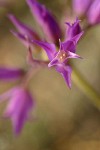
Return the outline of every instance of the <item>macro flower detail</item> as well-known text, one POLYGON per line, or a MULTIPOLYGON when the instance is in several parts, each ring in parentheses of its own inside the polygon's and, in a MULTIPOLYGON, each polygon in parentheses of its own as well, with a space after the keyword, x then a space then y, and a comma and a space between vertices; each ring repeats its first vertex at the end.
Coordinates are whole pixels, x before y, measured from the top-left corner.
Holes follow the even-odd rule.
POLYGON ((86 15, 87 11, 89 8, 93 0, 75 0, 71 1, 73 2, 73 9, 75 13, 79 16, 81 16, 86 15))
MULTIPOLYGON (((48 67, 50 67, 55 66, 56 70, 62 75, 65 80, 65 81, 70 89, 71 87, 71 74, 72 70, 70 64, 69 66, 68 60, 71 58, 81 58, 80 56, 70 51, 73 51, 73 49, 67 49, 69 46, 69 41, 67 41, 66 44, 66 50, 62 43, 60 43, 61 47, 60 45, 60 50, 58 51, 53 59, 48 65, 48 67)), ((72 43, 73 45, 73 42, 72 43)))
POLYGON ((77 35, 70 40, 68 40, 65 42, 59 42, 60 44, 60 48, 58 52, 57 53, 55 44, 48 43, 34 40, 33 43, 38 45, 44 49, 45 50, 50 61, 50 64, 49 62, 48 67, 50 67, 55 66, 56 70, 63 76, 69 88, 71 88, 71 74, 72 70, 68 62, 69 59, 72 58, 82 58, 79 55, 75 54, 76 49, 76 45, 81 36, 82 36, 83 32, 81 32, 81 33, 77 35))
POLYGON ((21 69, 10 68, 6 67, 0 67, 0 80, 8 81, 9 79, 9 81, 18 79, 23 76, 25 72, 21 69))
POLYGON ((14 16, 15 15, 9 14, 8 17, 10 20, 14 25, 18 31, 19 32, 13 31, 11 31, 13 34, 14 35, 18 38, 23 42, 25 46, 28 46, 29 45, 29 41, 33 39, 35 39, 39 40, 40 39, 37 33, 32 29, 25 24, 23 23, 14 16))
POLYGON ((15 134, 19 134, 21 132, 22 128, 27 120, 29 120, 31 116, 30 117, 33 107, 34 109, 34 101, 31 95, 28 90, 25 89, 21 87, 16 87, 12 89, 7 92, 4 93, 0 95, 0 101, 2 102, 7 99, 9 99, 9 100, 8 104, 6 108, 3 116, 6 118, 10 118, 12 122, 13 129, 15 134))
POLYGON ((92 4, 90 8, 89 9, 87 16, 88 16, 88 22, 92 25, 96 24, 100 24, 100 0, 95 0, 92 4))
POLYGON ((43 31, 45 34, 48 40, 50 40, 52 42, 57 43, 59 38, 61 37, 61 31, 59 26, 52 14, 46 9, 46 7, 35 0, 26 0, 26 1, 30 8, 32 13, 36 20, 43 30, 43 31))

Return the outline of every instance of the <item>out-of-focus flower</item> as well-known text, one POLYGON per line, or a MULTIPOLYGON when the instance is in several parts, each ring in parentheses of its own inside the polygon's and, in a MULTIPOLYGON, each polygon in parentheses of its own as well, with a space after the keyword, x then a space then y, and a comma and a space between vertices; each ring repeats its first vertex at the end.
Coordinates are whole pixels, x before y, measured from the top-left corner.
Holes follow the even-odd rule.
POLYGON ((39 40, 40 39, 37 33, 32 29, 23 23, 14 16, 15 15, 9 14, 8 17, 12 23, 13 23, 16 28, 17 28, 18 32, 12 31, 13 34, 20 39, 21 39, 25 46, 28 46, 29 45, 29 41, 33 39, 35 39, 39 40))
POLYGON ((28 90, 25 89, 21 87, 16 87, 12 89, 11 90, 0 95, 0 100, 1 102, 7 99, 9 99, 9 102, 5 110, 4 115, 5 118, 10 118, 12 122, 13 128, 15 134, 19 134, 21 132, 22 128, 27 120, 30 119, 31 115, 30 117, 33 108, 34 106, 34 102, 32 97, 28 90))
POLYGON ((73 9, 75 13, 79 16, 82 16, 86 14, 88 9, 90 6, 92 2, 92 0, 74 0, 72 1, 73 3, 73 9))
POLYGON ((18 79, 24 75, 24 71, 21 69, 10 68, 4 67, 0 67, 0 80, 3 80, 8 81, 9 79, 9 81, 13 80, 18 79))
POLYGON ((81 36, 82 36, 83 32, 81 32, 81 33, 77 35, 70 40, 68 40, 65 42, 60 42, 60 47, 58 53, 56 50, 55 44, 45 43, 47 42, 35 41, 32 42, 42 47, 46 52, 50 61, 50 64, 49 62, 48 67, 50 67, 55 66, 56 70, 62 75, 66 82, 69 88, 71 88, 71 74, 72 70, 68 62, 69 59, 72 58, 82 58, 76 54, 75 53, 76 49, 76 45, 81 36))
POLYGON ((92 4, 88 12, 88 22, 93 25, 95 24, 99 24, 100 22, 100 0, 95 0, 92 4))
POLYGON ((36 20, 42 28, 44 33, 45 33, 46 37, 46 39, 48 39, 53 42, 56 43, 58 42, 58 40, 61 36, 61 31, 59 26, 52 14, 46 9, 44 5, 42 5, 35 0, 26 0, 28 5, 29 5, 30 8, 32 13, 36 20))
POLYGON ((67 36, 66 34, 67 39, 70 39, 74 37, 78 34, 82 32, 82 30, 79 23, 80 23, 80 20, 76 19, 76 21, 72 24, 71 25, 68 21, 66 24, 68 25, 67 36))

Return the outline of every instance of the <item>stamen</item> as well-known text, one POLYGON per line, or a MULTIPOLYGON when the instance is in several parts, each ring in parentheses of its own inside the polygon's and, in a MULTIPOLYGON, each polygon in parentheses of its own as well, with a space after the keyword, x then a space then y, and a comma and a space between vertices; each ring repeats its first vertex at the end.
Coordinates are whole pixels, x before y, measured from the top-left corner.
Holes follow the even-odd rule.
POLYGON ((60 63, 64 62, 65 58, 66 60, 67 54, 65 51, 60 51, 57 57, 58 57, 58 59, 60 63))
POLYGON ((64 52, 63 57, 65 57, 66 56, 64 52))

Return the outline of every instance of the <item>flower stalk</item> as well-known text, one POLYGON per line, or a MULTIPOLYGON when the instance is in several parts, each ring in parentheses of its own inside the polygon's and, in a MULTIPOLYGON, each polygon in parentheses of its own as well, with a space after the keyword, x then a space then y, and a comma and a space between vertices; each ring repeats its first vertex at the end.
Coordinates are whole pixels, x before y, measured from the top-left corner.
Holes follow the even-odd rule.
POLYGON ((90 100, 94 105, 95 107, 96 105, 96 109, 97 107, 100 111, 100 94, 88 83, 90 82, 87 82, 81 74, 75 67, 74 65, 73 69, 72 78, 73 81, 77 86, 90 100))

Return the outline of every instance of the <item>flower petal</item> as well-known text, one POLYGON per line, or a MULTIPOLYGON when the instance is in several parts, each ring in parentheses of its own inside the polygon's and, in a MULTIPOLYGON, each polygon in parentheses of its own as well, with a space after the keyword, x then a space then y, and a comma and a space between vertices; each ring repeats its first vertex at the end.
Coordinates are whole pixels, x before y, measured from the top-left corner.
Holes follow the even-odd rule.
MULTIPOLYGON (((21 107, 18 106, 18 111, 17 111, 14 113, 13 114, 11 118, 12 118, 13 129, 15 134, 18 135, 21 131, 24 125, 27 120, 28 119, 29 119, 30 112, 32 111, 33 107, 34 103, 33 105, 33 100, 31 96, 29 95, 30 94, 26 95, 26 97, 22 103, 23 103, 21 107)), ((20 98, 19 101, 21 100, 20 98)))
POLYGON ((79 23, 80 23, 80 19, 79 21, 77 17, 76 20, 71 26, 71 24, 67 22, 66 24, 68 25, 67 35, 67 39, 69 39, 69 40, 81 32, 82 32, 82 30, 79 23))
POLYGON ((24 74, 24 71, 22 69, 8 68, 0 67, 0 80, 5 80, 5 81, 9 80, 13 80, 18 79, 24 74))
POLYGON ((11 118, 12 123, 14 132, 15 134, 19 134, 20 133, 23 126, 25 122, 25 120, 26 122, 28 118, 29 119, 30 114, 35 104, 31 95, 29 92, 29 91, 26 90, 21 87, 18 87, 14 88, 14 89, 11 94, 11 98, 7 107, 5 111, 4 116, 7 117, 11 118))
POLYGON ((40 39, 36 32, 34 31, 32 30, 34 29, 32 29, 23 23, 14 16, 15 15, 9 14, 8 17, 10 20, 15 26, 20 33, 26 36, 30 39, 35 39, 39 40, 40 39))
POLYGON ((82 30, 82 32, 78 34, 69 40, 66 41, 61 43, 62 46, 61 46, 63 50, 67 52, 68 51, 75 53, 76 49, 76 46, 77 44, 84 32, 82 30))
POLYGON ((51 67, 59 64, 58 59, 55 57, 48 65, 48 67, 51 67))
POLYGON ((83 31, 77 35, 70 40, 73 40, 74 43, 77 44, 84 32, 83 31))
POLYGON ((72 70, 70 66, 68 65, 66 66, 57 66, 56 69, 62 76, 64 79, 69 88, 71 88, 71 76, 72 70))
POLYGON ((34 40, 31 41, 35 44, 36 44, 45 50, 45 52, 46 52, 49 59, 52 60, 56 52, 56 49, 55 44, 53 44, 45 42, 34 40))
POLYGON ((62 48, 65 52, 69 51, 75 53, 76 49, 75 51, 76 48, 76 46, 73 41, 73 40, 69 40, 61 43, 62 44, 62 48))
POLYGON ((72 58, 78 58, 82 59, 82 57, 76 54, 69 51, 68 50, 68 55, 67 59, 72 58))
POLYGON ((12 30, 11 29, 11 33, 20 40, 21 40, 22 43, 27 47, 29 47, 30 41, 28 37, 27 36, 12 30))

